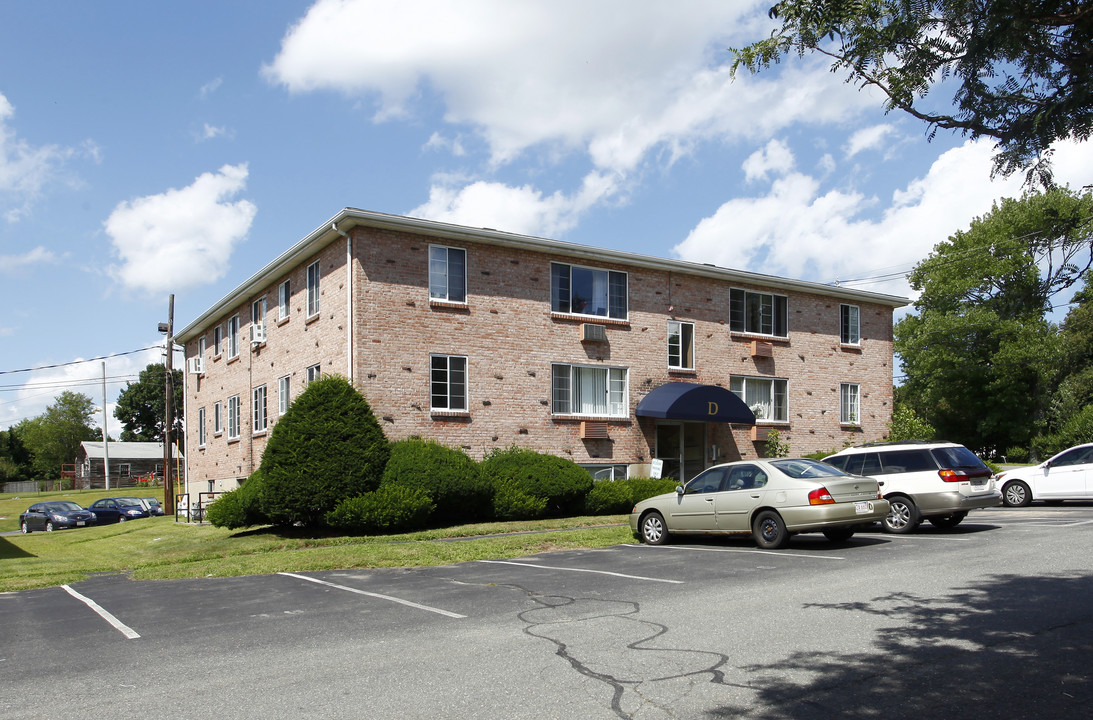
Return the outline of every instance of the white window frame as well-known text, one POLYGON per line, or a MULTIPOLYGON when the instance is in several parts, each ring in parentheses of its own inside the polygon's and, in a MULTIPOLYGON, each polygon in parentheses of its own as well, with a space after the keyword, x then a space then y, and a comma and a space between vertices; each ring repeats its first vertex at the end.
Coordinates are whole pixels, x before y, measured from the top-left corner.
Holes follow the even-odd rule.
POLYGON ((252 324, 265 326, 265 318, 267 311, 267 301, 264 296, 253 302, 251 310, 252 324))
POLYGON ((214 402, 213 411, 213 427, 214 435, 218 436, 223 433, 223 409, 221 401, 214 402))
POLYGON ((695 348, 694 331, 695 327, 693 322, 669 320, 667 333, 668 355, 668 368, 679 370, 694 370, 695 366, 694 355, 695 348))
POLYGON ((241 437, 241 429, 240 425, 241 417, 241 404, 239 395, 233 395, 228 398, 227 427, 227 435, 229 440, 234 440, 241 437))
POLYGON ((279 285, 278 290, 278 298, 279 320, 284 320, 290 317, 291 311, 291 289, 290 280, 286 280, 279 285))
POLYGON ((318 260, 307 266, 306 272, 307 282, 307 317, 310 318, 319 314, 320 310, 320 287, 321 279, 320 264, 318 260))
POLYGON ((202 362, 204 362, 206 351, 206 339, 204 335, 198 338, 197 345, 197 357, 202 359, 202 362))
POLYGON ((840 424, 857 426, 861 424, 860 385, 857 383, 840 383, 840 424))
POLYGON ((779 294, 735 288, 731 288, 729 308, 730 331, 734 332, 783 338, 788 338, 788 296, 779 294))
POLYGON ((267 392, 266 385, 261 385, 252 389, 252 415, 253 419, 252 432, 256 434, 265 432, 268 426, 267 401, 267 392))
POLYGON ((628 388, 628 368, 596 365, 585 365, 561 363, 551 363, 552 413, 558 415, 600 417, 629 417, 628 388), (596 391, 596 383, 602 384, 602 400, 598 397, 601 393, 596 391), (603 378, 596 378, 602 372, 603 378))
POLYGON ((781 378, 766 378, 743 376, 730 376, 730 390, 740 398, 754 413, 758 422, 787 423, 789 418, 788 397, 788 380, 781 378), (758 398, 769 398, 769 404, 758 398))
POLYGON ((204 447, 207 442, 206 413, 205 406, 198 409, 197 427, 198 433, 198 447, 204 447))
POLYGON ((283 415, 287 412, 291 402, 290 389, 290 376, 286 376, 279 378, 278 384, 279 415, 283 415))
POLYGON ((846 304, 840 304, 840 341, 842 345, 860 346, 860 309, 858 306, 846 304))
POLYGON ((222 353, 223 331, 223 326, 219 324, 213 328, 213 339, 214 355, 218 356, 222 353))
POLYGON ((228 357, 233 358, 239 356, 239 343, 240 317, 237 315, 228 320, 228 357))
MULTIPOLYGON (((628 276, 627 272, 563 263, 551 262, 551 311, 556 313, 621 320, 628 320, 628 276), (591 312, 585 312, 585 306, 576 309, 580 297, 574 295, 574 272, 592 274, 593 290, 594 295, 600 295, 595 289, 596 284, 602 284, 604 307, 593 307, 591 312), (621 295, 615 291, 620 282, 622 287, 621 295), (600 281, 595 280, 601 273, 603 277, 600 281)), ((598 299, 594 296, 589 298, 587 302, 594 302, 598 299)))
POLYGON ((321 363, 317 363, 306 368, 306 380, 305 385, 310 383, 315 380, 319 379, 321 376, 321 363))
POLYGON ((467 251, 463 248, 434 245, 429 245, 429 287, 430 299, 445 302, 465 304, 467 292, 467 251), (455 257, 461 258, 458 262, 452 262, 455 257))
POLYGON ((468 357, 459 355, 431 354, 430 359, 430 407, 431 411, 464 412, 468 411, 468 357))

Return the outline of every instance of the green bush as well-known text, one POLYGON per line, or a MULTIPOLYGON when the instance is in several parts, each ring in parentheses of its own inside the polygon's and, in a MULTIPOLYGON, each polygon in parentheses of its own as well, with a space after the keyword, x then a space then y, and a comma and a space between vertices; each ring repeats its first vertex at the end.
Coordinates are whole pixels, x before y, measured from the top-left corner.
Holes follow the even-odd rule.
POLYGON ((1025 463, 1028 461, 1029 455, 1028 449, 1020 446, 1015 446, 1006 450, 1005 455, 1006 461, 1010 463, 1025 463))
POLYGON ((434 441, 412 438, 391 444, 391 452, 380 486, 397 486, 424 490, 435 505, 432 523, 445 526, 475 522, 491 517, 493 489, 483 476, 478 465, 462 451, 444 446, 434 441))
POLYGON ((585 505, 585 512, 590 515, 629 514, 636 503, 647 498, 674 491, 678 481, 670 478, 659 479, 635 477, 621 480, 603 480, 596 482, 586 498, 585 505))
MULTIPOLYGON (((583 506, 584 497, 592 489, 593 479, 589 473, 571 460, 537 452, 524 448, 512 447, 504 450, 496 450, 488 454, 480 464, 480 469, 498 494, 504 488, 506 492, 515 491, 531 497, 545 500, 543 515, 553 517, 563 517, 580 511, 583 506), (506 483, 512 483, 512 488, 507 488, 506 483)), ((495 493, 495 512, 498 507, 495 493)))
POLYGON ((389 452, 389 445, 365 398, 345 378, 325 375, 310 383, 273 428, 260 467, 264 477, 260 491, 261 509, 275 525, 321 525, 326 515, 345 499, 374 491, 379 485, 389 452))
POLYGON ((254 473, 239 487, 222 495, 207 508, 205 519, 216 527, 235 529, 269 523, 268 519, 261 510, 260 501, 260 491, 262 479, 261 469, 254 473))
POLYGON ((509 478, 501 478, 494 484, 493 507, 493 512, 496 519, 504 521, 524 520, 541 518, 546 515, 547 502, 546 498, 531 495, 524 491, 518 482, 509 478))
POLYGON ((328 525, 349 532, 361 534, 382 534, 415 530, 426 526, 435 506, 426 490, 395 485, 385 485, 377 490, 343 500, 325 518, 328 525))

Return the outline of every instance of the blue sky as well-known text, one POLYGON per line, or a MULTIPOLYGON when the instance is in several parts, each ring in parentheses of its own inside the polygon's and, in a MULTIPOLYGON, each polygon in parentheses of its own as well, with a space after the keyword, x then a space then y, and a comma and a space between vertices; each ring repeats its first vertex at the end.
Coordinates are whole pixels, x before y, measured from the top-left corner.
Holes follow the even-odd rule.
MULTIPOLYGON (((791 58, 769 72, 730 78, 728 50, 769 34, 768 1, 692 0, 679 4, 648 0, 465 0, 442 2, 372 0, 74 1, 0 4, 0 307, 0 429, 39 414, 65 388, 101 400, 102 361, 78 362, 105 356, 108 412, 117 394, 148 362, 160 362, 169 295, 175 294, 175 326, 179 329, 344 206, 415 216, 822 282, 908 296, 904 274, 937 243, 989 210, 995 199, 1020 195, 1022 178, 990 179, 991 144, 942 133, 928 143, 925 126, 911 118, 883 112, 881 97, 847 84, 816 58, 791 58)), ((1056 149, 1056 179, 1077 188, 1093 182, 1093 148, 1065 142, 1056 149)), ((122 429, 110 414, 111 435, 122 429)))

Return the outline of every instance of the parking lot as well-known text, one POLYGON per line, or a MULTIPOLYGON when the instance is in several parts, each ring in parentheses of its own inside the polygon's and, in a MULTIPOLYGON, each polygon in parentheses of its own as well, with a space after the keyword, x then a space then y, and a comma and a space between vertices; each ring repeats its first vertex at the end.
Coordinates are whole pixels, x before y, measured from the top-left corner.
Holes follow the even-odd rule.
POLYGON ((98 576, 72 586, 0 595, 0 704, 7 718, 36 718, 78 714, 114 717, 533 718, 813 718, 899 716, 946 717, 1088 717, 1093 690, 1093 503, 975 511, 952 532, 925 525, 914 535, 863 533, 844 543, 830 543, 819 535, 798 536, 785 550, 761 551, 744 539, 685 539, 663 547, 635 545, 412 570, 349 571, 137 583, 119 575, 98 576))

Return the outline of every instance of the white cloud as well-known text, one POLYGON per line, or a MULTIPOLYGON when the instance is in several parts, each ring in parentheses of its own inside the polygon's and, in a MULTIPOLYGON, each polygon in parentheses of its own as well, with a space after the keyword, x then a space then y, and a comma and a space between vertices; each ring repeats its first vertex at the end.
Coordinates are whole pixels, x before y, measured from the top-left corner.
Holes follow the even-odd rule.
POLYGON ((103 224, 122 263, 111 270, 126 287, 151 292, 178 292, 193 286, 213 282, 224 275, 234 246, 246 237, 257 210, 256 206, 248 200, 231 201, 245 189, 248 172, 245 163, 236 166, 224 165, 217 173, 203 173, 190 186, 120 203, 103 224))
POLYGON ((202 130, 197 135, 197 141, 201 142, 219 137, 230 137, 230 134, 226 128, 222 126, 213 126, 208 123, 204 123, 202 130))
POLYGON ((204 99, 211 95, 222 85, 223 79, 218 77, 202 86, 199 91, 199 96, 204 99))
POLYGON ((753 153, 743 162, 746 180, 750 182, 759 179, 765 179, 770 171, 778 175, 783 175, 794 168, 795 162, 794 156, 786 143, 776 139, 771 139, 765 147, 753 153))
MULTIPOLYGON (((894 271, 907 271, 953 232, 967 228, 971 220, 988 212, 997 198, 1021 196, 1023 177, 991 180, 993 142, 972 140, 939 156, 926 174, 894 193, 888 202, 856 192, 833 190, 821 194, 821 181, 793 170, 773 182, 767 195, 730 200, 698 224, 674 252, 683 259, 775 275, 806 278, 824 282, 872 277, 894 271)), ((1076 188, 1093 181, 1093 143, 1067 143, 1058 144, 1056 180, 1076 188)), ((854 283, 854 287, 901 295, 911 293, 905 279, 900 278, 872 284, 854 283)))
POLYGON ((897 132, 892 124, 879 124, 854 131, 844 149, 847 157, 852 157, 863 151, 881 149, 885 147, 885 139, 897 132))
POLYGON ((55 145, 33 146, 17 137, 15 130, 10 127, 9 122, 14 116, 14 106, 0 93, 0 211, 8 222, 16 222, 28 214, 46 186, 55 179, 66 161, 74 154, 73 150, 55 145))
POLYGON ((0 255, 0 271, 9 275, 28 266, 38 264, 55 264, 61 259, 56 253, 41 246, 39 246, 19 255, 0 255))
POLYGON ((695 143, 712 138, 764 138, 795 121, 836 122, 855 114, 876 100, 839 80, 821 62, 808 60, 755 77, 744 74, 731 82, 727 48, 763 36, 770 26, 764 0, 736 3, 714 0, 687 3, 686 12, 668 3, 588 2, 573 0, 526 0, 518 3, 472 0, 451 4, 371 0, 319 0, 285 36, 278 56, 262 70, 268 79, 294 92, 330 90, 375 100, 378 120, 412 114, 415 100, 428 89, 442 98, 447 123, 472 126, 487 141, 495 164, 510 161, 527 148, 543 144, 587 152, 600 170, 631 171, 655 148, 666 148, 669 160, 689 152, 695 143), (332 44, 330 38, 350 33, 356 41, 332 44))
POLYGON ((480 181, 470 183, 460 188, 454 183, 437 182, 431 187, 429 200, 408 213, 412 216, 474 227, 489 227, 514 233, 557 238, 575 226, 581 213, 604 198, 612 196, 619 191, 618 179, 608 174, 592 173, 584 178, 581 188, 572 196, 557 192, 547 195, 530 186, 514 187, 500 183, 480 181))

